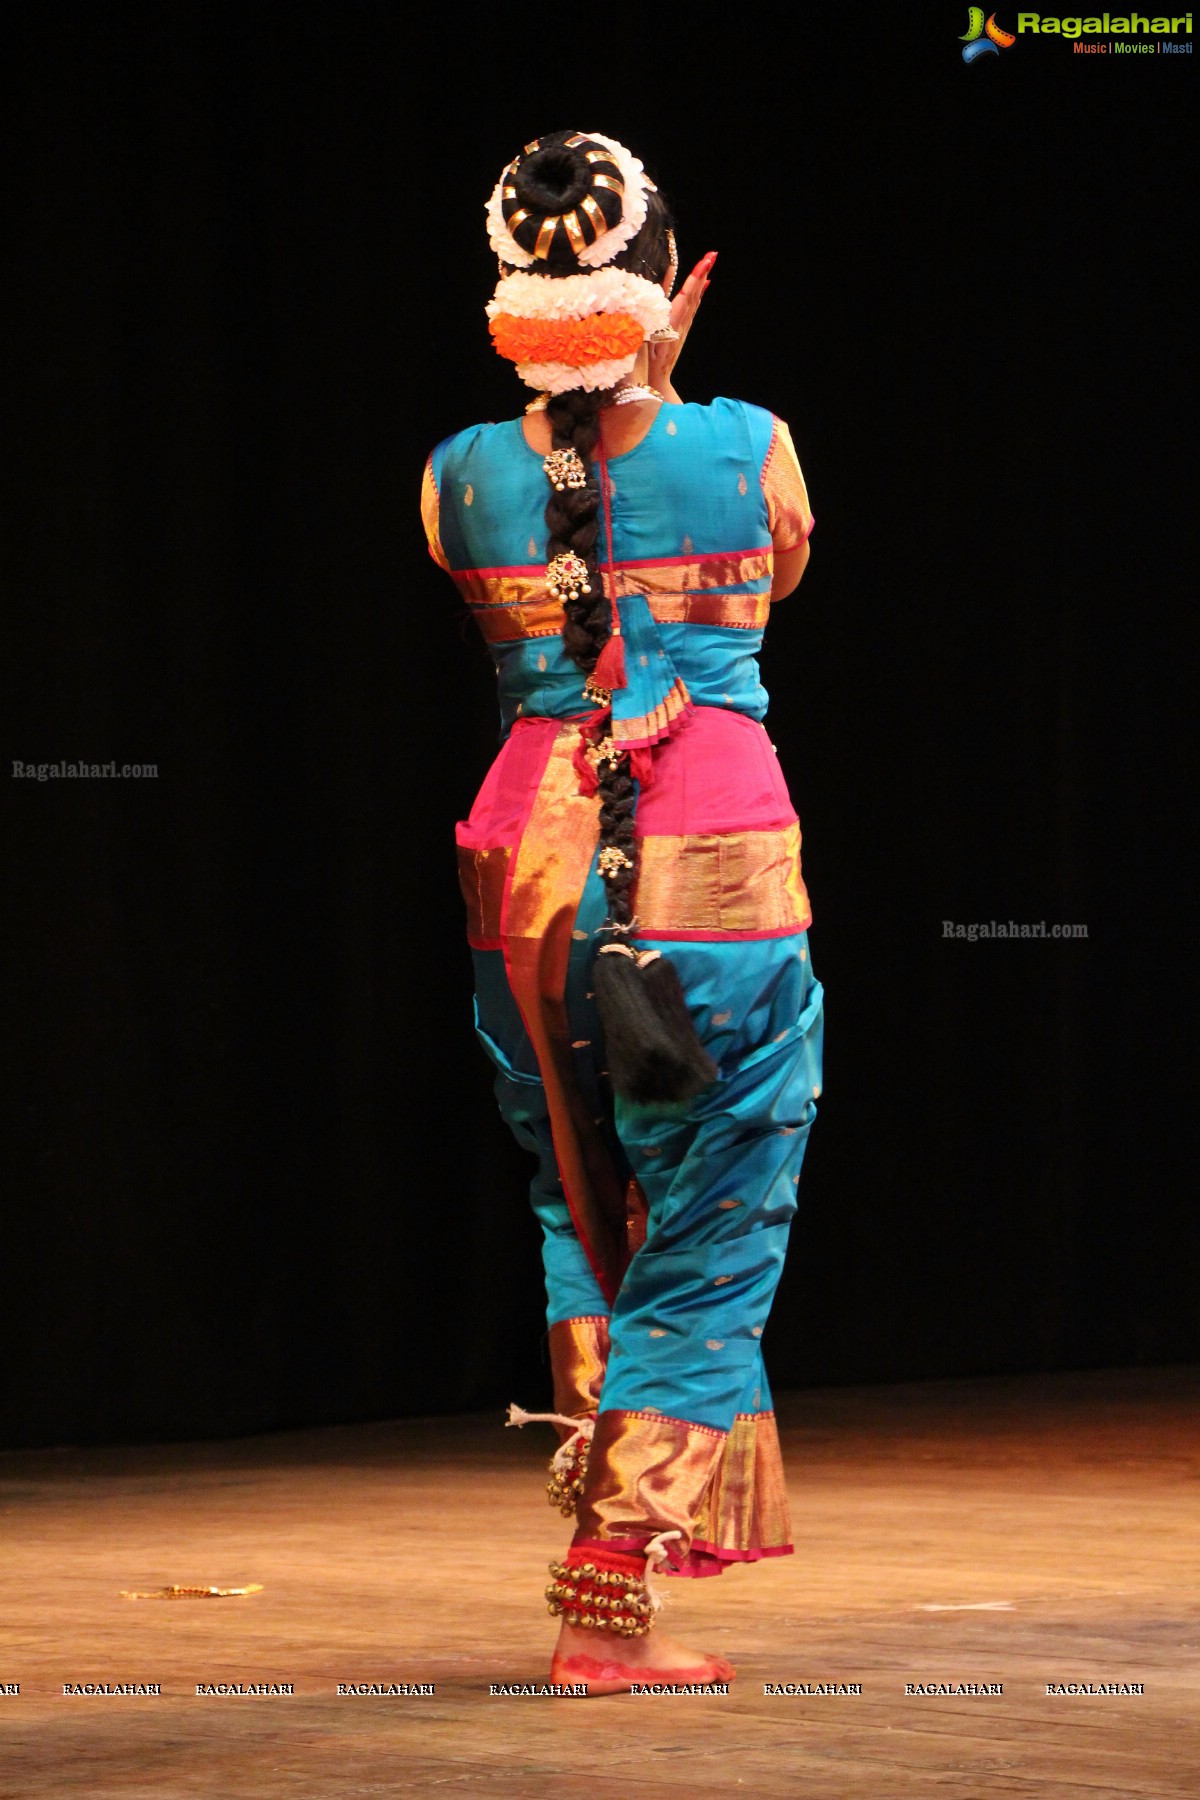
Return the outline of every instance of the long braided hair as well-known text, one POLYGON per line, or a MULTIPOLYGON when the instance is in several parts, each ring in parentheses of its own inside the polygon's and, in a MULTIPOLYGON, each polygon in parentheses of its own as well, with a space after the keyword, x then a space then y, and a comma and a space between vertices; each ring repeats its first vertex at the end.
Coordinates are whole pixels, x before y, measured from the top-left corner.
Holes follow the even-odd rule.
MULTIPOLYGON (((627 1098, 648 1103, 681 1102, 714 1081, 717 1071, 697 1037, 675 966, 657 951, 635 953, 626 941, 631 933, 638 858, 635 819, 637 788, 626 753, 617 753, 609 739, 597 761, 601 865, 608 897, 607 940, 596 956, 595 988, 613 1089, 627 1098)), ((600 437, 599 413, 611 395, 579 388, 550 395, 545 406, 554 450, 573 450, 585 472, 582 486, 550 488, 545 514, 548 560, 570 552, 587 566, 586 591, 564 601, 564 649, 586 676, 592 674, 611 635, 611 611, 597 556, 602 495, 594 456, 600 437)), ((565 213, 587 189, 592 173, 582 149, 566 145, 571 132, 541 136, 537 150, 523 159, 514 177, 515 201, 531 215, 525 230, 532 238, 539 218, 565 213)), ((671 263, 670 213, 658 190, 648 192, 646 221, 611 265, 661 283, 671 263)), ((559 227, 545 260, 548 280, 576 266, 564 232, 559 227)))

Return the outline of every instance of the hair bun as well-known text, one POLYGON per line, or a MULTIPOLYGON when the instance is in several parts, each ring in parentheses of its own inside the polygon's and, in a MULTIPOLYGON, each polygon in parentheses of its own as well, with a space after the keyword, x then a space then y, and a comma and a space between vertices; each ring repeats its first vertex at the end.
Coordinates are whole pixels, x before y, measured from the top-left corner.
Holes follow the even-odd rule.
POLYGON ((552 272, 568 272, 577 268, 587 250, 623 221, 626 180, 615 155, 606 144, 579 132, 566 137, 556 133, 552 142, 534 141, 506 168, 500 182, 500 209, 507 233, 532 264, 541 264, 552 272))
POLYGON ((543 214, 558 213, 575 208, 590 189, 591 168, 581 147, 564 144, 542 146, 520 158, 514 170, 512 183, 520 203, 543 214))

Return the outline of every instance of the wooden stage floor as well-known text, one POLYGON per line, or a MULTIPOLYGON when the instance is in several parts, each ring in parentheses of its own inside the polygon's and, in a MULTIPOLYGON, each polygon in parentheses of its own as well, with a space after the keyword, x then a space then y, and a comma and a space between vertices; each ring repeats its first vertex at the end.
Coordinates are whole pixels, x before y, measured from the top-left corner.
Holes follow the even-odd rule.
POLYGON ((0 1759, 3 1800, 215 1797, 219 1800, 413 1795, 592 1800, 784 1795, 809 1800, 978 1800, 993 1796, 1103 1800, 1200 1795, 1199 1370, 1168 1369, 791 1394, 780 1401, 798 1554, 704 1582, 669 1582, 671 1629, 736 1661, 740 1674, 728 1695, 619 1697, 586 1701, 489 1695, 489 1682, 544 1682, 552 1628, 539 1593, 566 1531, 542 1494, 549 1428, 503 1431, 499 1416, 329 1429, 225 1444, 8 1454, 0 1458, 0 1689, 0 1759), (264 1591, 244 1599, 129 1602, 119 1590, 256 1582, 264 1591), (159 1697, 63 1695, 64 1683, 160 1683, 159 1697), (292 1695, 197 1696, 198 1683, 293 1684, 292 1695), (432 1695, 337 1696, 337 1683, 432 1684, 432 1695), (906 1694, 906 1684, 1003 1684, 1000 1694, 906 1694), (766 1684, 860 1684, 859 1694, 765 1694, 766 1684), (1140 1685, 1142 1692, 1047 1694, 1048 1684, 1140 1685))

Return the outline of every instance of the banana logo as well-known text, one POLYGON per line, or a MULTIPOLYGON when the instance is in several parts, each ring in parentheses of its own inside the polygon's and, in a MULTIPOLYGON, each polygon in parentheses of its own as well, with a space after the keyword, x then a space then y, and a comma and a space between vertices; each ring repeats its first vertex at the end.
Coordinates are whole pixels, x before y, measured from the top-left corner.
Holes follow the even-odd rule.
POLYGON ((964 62, 969 64, 983 54, 998 54, 999 49, 1011 47, 1016 42, 1014 34, 1005 31, 997 25, 994 12, 985 19, 983 8, 971 5, 968 9, 968 30, 960 39, 964 46, 962 53, 964 62))

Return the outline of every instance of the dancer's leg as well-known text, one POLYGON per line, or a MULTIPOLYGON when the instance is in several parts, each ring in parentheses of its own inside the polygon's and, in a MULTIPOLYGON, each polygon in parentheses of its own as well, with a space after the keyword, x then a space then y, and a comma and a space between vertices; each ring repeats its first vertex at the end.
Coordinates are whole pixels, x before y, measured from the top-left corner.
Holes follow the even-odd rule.
MULTIPOLYGON (((537 1160, 530 1191, 533 1210, 541 1225, 553 1391, 553 1411, 565 1419, 594 1420, 607 1361, 609 1309, 579 1239, 566 1202, 554 1150, 546 1095, 533 1050, 506 981, 501 952, 475 951, 477 1032, 496 1068, 495 1091, 502 1115, 517 1139, 537 1160)), ((558 1427, 564 1443, 571 1437, 570 1427, 558 1427)), ((568 1480, 576 1471, 564 1471, 568 1480)))
POLYGON ((543 1232, 543 1260, 547 1289, 547 1321, 551 1326, 574 1317, 607 1317, 609 1310, 572 1222, 555 1156, 545 1092, 536 1058, 505 977, 502 954, 498 951, 475 951, 477 1033, 496 1068, 494 1088, 500 1111, 520 1144, 535 1156, 537 1164, 531 1183, 531 1202, 543 1232))
MULTIPOLYGON (((664 1547, 670 1568, 688 1565, 698 1526, 721 1511, 720 1478, 731 1448, 743 1451, 741 1477, 753 1489, 757 1471, 775 1476, 786 1518, 760 1340, 781 1270, 806 1143, 820 1090, 822 996, 803 937, 728 945, 671 946, 686 951, 685 989, 699 1014, 697 1025, 721 1068, 721 1081, 690 1105, 672 1112, 617 1102, 617 1127, 649 1201, 647 1240, 630 1263, 613 1307, 609 1364, 568 1566, 577 1570, 607 1553, 634 1556, 660 1532, 673 1534, 664 1547)), ((651 1668, 671 1667, 677 1679, 720 1679, 696 1673, 707 1661, 656 1634, 626 1641, 608 1657, 608 1692, 651 1668)), ((582 1628, 563 1626, 556 1667, 578 1669, 589 1651, 582 1628)), ((704 1545, 710 1571, 721 1565, 712 1551, 761 1555, 763 1546, 704 1545)), ((766 1508, 745 1508, 756 1530, 766 1508)))
POLYGON ((805 934, 787 939, 673 946, 687 955, 685 985, 711 1053, 719 1060, 721 1080, 678 1113, 617 1101, 617 1124, 650 1206, 646 1243, 630 1263, 613 1308, 610 1355, 579 1532, 582 1542, 623 1542, 669 1528, 683 1532, 670 1554, 672 1564, 683 1563, 703 1498, 734 1421, 754 1397, 763 1331, 783 1263, 800 1170, 820 1088, 822 991, 812 972, 805 934))

